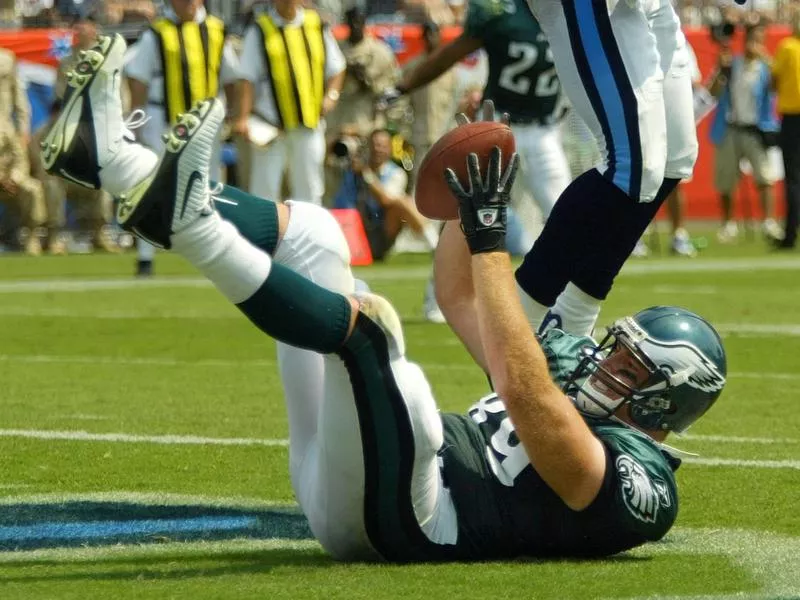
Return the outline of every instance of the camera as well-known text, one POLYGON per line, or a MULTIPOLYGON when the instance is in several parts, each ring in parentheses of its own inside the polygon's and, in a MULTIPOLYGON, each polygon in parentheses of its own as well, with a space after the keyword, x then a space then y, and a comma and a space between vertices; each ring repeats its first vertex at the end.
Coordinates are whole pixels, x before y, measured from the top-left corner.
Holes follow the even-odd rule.
POLYGON ((720 44, 728 42, 734 35, 736 30, 736 23, 729 21, 722 21, 722 22, 714 24, 710 26, 710 34, 712 38, 716 43, 720 44))
POLYGON ((342 136, 333 143, 331 150, 336 159, 349 159, 355 156, 357 156, 361 149, 362 143, 358 137, 352 136, 342 136))
POLYGON ((354 159, 359 158, 364 158, 366 151, 366 144, 359 136, 344 134, 334 141, 330 147, 330 165, 343 170, 350 167, 354 159))

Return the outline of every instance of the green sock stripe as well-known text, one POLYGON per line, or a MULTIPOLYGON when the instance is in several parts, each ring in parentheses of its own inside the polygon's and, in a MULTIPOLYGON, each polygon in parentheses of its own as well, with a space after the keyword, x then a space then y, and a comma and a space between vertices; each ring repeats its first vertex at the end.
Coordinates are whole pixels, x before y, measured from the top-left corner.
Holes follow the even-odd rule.
POLYGON ((346 297, 323 288, 282 265, 273 263, 268 277, 255 294, 237 306, 257 327, 275 339, 290 345, 323 353, 332 353, 340 348, 347 336, 351 313, 351 305, 346 297))
POLYGON ((366 316, 359 314, 352 334, 338 354, 343 359, 352 383, 361 432, 365 473, 365 523, 368 536, 374 548, 387 560, 401 562, 424 560, 440 560, 447 557, 447 547, 432 543, 421 529, 415 515, 411 497, 411 482, 415 453, 413 431, 407 407, 390 368, 388 345, 384 332, 366 316))
POLYGON ((237 188, 225 185, 220 194, 216 198, 215 207, 224 219, 234 224, 242 236, 254 245, 272 256, 276 249, 278 237, 278 217, 277 206, 274 202, 251 195, 237 188))

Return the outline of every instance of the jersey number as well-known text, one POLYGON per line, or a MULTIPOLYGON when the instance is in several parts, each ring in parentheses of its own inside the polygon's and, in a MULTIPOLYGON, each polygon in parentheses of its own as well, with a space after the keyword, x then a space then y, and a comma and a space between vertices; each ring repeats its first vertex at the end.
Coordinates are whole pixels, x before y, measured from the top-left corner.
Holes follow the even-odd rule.
MULTIPOLYGON (((498 82, 501 87, 520 95, 528 95, 532 86, 532 78, 522 75, 535 65, 539 57, 539 51, 536 45, 530 43, 513 41, 509 43, 508 52, 509 57, 516 60, 502 69, 498 82)), ((546 97, 556 95, 559 90, 559 84, 554 65, 538 75, 534 92, 536 97, 546 97)), ((545 58, 551 63, 550 52, 548 48, 545 58)))
POLYGON ((486 448, 486 456, 495 477, 504 485, 513 487, 514 481, 524 469, 530 465, 527 455, 513 428, 511 421, 506 414, 504 405, 497 396, 492 394, 483 398, 469 410, 469 415, 481 428, 491 432, 490 446, 486 448))

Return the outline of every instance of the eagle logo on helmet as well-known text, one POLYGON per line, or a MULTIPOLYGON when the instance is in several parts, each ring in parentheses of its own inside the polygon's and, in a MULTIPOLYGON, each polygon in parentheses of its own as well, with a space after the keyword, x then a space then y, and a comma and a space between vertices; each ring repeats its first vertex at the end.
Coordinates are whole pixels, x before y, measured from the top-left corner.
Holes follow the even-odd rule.
POLYGON ((685 383, 694 388, 710 393, 720 391, 724 387, 725 379, 717 366, 711 361, 696 347, 685 342, 672 343, 660 342, 649 338, 640 342, 642 350, 655 365, 672 376, 674 385, 685 383), (685 377, 685 381, 680 381, 681 377, 685 377))

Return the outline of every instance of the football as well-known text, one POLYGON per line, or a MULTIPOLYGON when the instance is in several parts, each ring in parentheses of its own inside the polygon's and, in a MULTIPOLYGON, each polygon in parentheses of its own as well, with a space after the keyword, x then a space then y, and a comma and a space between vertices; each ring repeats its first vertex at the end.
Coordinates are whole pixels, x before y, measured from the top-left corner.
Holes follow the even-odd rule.
POLYGON ((491 151, 496 146, 502 150, 503 168, 515 150, 515 143, 512 131, 506 124, 495 122, 474 122, 457 127, 446 134, 435 143, 424 158, 419 168, 415 191, 415 202, 420 213, 429 218, 439 220, 450 220, 458 217, 458 203, 447 185, 444 173, 448 167, 453 169, 464 187, 468 190, 467 156, 473 152, 478 155, 482 175, 487 167, 491 151))

